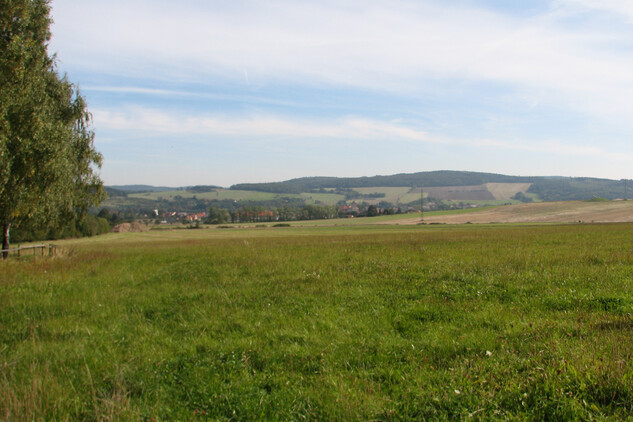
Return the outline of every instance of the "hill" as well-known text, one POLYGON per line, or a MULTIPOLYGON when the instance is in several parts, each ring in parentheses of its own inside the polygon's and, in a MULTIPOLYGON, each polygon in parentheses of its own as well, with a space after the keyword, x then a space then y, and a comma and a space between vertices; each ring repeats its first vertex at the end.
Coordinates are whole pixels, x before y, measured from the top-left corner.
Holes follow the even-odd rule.
POLYGON ((284 182, 233 185, 230 189, 278 193, 297 193, 314 191, 324 189, 348 189, 378 187, 404 187, 415 188, 473 186, 479 186, 492 183, 507 183, 531 184, 526 193, 537 195, 539 200, 546 201, 571 200, 583 200, 595 197, 603 197, 609 199, 623 198, 625 189, 624 181, 588 177, 572 178, 568 177, 518 176, 501 175, 501 174, 445 170, 394 175, 352 178, 322 177, 311 177, 292 179, 284 182))
POLYGON ((376 187, 432 187, 480 185, 487 183, 532 183, 534 178, 529 177, 509 176, 499 174, 458 171, 432 171, 407 174, 399 174, 387 176, 381 176, 350 178, 324 177, 311 177, 292 179, 287 181, 272 183, 246 184, 231 185, 231 189, 244 190, 251 190, 282 193, 295 193, 328 188, 338 188, 342 189, 376 187))
POLYGON ((117 212, 135 213, 140 216, 150 216, 155 209, 173 212, 203 212, 212 207, 238 211, 247 207, 262 207, 268 210, 276 210, 284 207, 325 206, 337 206, 350 205, 360 213, 371 205, 384 209, 419 209, 423 202, 425 210, 438 210, 536 202, 587 200, 598 197, 612 200, 626 197, 626 187, 623 181, 585 177, 579 178, 560 177, 512 176, 499 174, 457 171, 432 171, 407 174, 352 178, 324 177, 307 177, 272 183, 236 184, 227 189, 211 185, 202 185, 176 188, 139 185, 110 186, 106 188, 111 197, 101 205, 117 212))
POLYGON ((133 185, 114 185, 107 187, 118 191, 122 191, 127 193, 150 192, 159 192, 175 190, 181 188, 167 187, 162 186, 140 185, 137 184, 133 185))

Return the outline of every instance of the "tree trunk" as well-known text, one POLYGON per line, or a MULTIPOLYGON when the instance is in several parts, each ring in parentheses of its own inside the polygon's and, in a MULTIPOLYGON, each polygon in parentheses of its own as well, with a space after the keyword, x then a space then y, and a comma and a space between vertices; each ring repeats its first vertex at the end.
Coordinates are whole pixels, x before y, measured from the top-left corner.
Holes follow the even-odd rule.
POLYGON ((2 257, 3 259, 7 259, 9 254, 8 250, 10 245, 10 229, 11 223, 7 222, 6 221, 3 225, 2 247, 3 251, 2 253, 2 257))

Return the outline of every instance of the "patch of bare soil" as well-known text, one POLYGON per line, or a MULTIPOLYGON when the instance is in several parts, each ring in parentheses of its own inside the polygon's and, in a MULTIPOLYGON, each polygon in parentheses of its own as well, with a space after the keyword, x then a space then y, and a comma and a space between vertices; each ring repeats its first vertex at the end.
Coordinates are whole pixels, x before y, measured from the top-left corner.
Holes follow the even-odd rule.
POLYGON ((130 223, 122 223, 115 226, 112 231, 117 233, 140 232, 144 232, 149 230, 149 227, 147 225, 136 222, 130 223))
MULTIPOLYGON (((534 203, 504 206, 487 209, 483 208, 479 211, 467 213, 430 216, 424 218, 425 223, 462 224, 469 223, 533 223, 537 222, 552 223, 563 223, 580 222, 589 223, 594 222, 598 223, 617 222, 633 222, 633 201, 588 202, 584 201, 565 201, 561 202, 554 202, 534 203)), ((414 218, 399 221, 395 224, 420 224, 420 215, 414 218)))

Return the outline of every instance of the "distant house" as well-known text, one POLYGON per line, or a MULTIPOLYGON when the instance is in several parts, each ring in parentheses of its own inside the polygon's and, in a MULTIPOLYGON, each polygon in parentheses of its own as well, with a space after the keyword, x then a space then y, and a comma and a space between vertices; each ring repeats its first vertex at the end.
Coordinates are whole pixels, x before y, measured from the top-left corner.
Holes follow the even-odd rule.
POLYGON ((360 209, 358 206, 354 205, 344 205, 340 207, 339 212, 342 214, 353 217, 354 215, 358 215, 360 213, 360 209))
POLYGON ((188 214, 184 218, 188 221, 200 221, 207 217, 207 213, 205 212, 200 212, 202 213, 188 214))

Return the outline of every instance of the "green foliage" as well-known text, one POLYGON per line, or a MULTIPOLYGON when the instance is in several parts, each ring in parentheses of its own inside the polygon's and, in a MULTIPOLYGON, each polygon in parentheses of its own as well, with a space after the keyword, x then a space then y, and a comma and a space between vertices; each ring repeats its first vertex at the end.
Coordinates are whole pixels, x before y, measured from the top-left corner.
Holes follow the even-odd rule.
POLYGON ((0 10, 0 109, 0 224, 3 228, 3 246, 8 247, 9 226, 26 221, 43 221, 51 225, 71 219, 74 214, 82 215, 103 196, 102 183, 94 172, 94 167, 101 165, 101 157, 93 147, 93 132, 89 129, 90 119, 84 100, 70 82, 57 74, 54 61, 47 53, 47 44, 50 37, 49 26, 50 22, 48 1, 43 0, 6 0, 0 10))
POLYGON ((228 211, 224 209, 217 209, 211 206, 208 211, 208 216, 205 222, 208 224, 224 224, 228 222, 230 218, 228 211))
POLYGON ((553 177, 551 178, 538 178, 528 190, 528 193, 537 194, 540 199, 544 201, 579 200, 588 200, 597 197, 603 197, 607 199, 612 199, 623 198, 625 193, 625 186, 623 181, 619 181, 606 179, 584 178, 573 178, 553 177))
POLYGON ((220 188, 218 186, 206 185, 198 185, 196 186, 188 187, 187 190, 191 192, 198 193, 205 193, 217 191, 216 190, 220 188))
POLYGON ((370 205, 367 210, 366 215, 369 217, 373 217, 378 215, 378 211, 376 206, 372 205, 370 205))
POLYGON ((342 189, 372 187, 387 187, 442 186, 457 186, 478 185, 486 183, 531 183, 535 178, 510 176, 487 173, 452 171, 432 171, 409 174, 400 174, 388 176, 379 176, 355 178, 315 177, 300 178, 276 183, 248 184, 231 185, 231 189, 246 190, 281 193, 296 193, 313 191, 326 188, 337 188, 342 189))
POLYGON ((123 197, 123 198, 127 197, 128 193, 122 190, 120 190, 110 187, 105 187, 105 192, 109 198, 116 197, 123 197))
POLYGON ((521 202, 526 203, 533 202, 533 199, 527 196, 522 192, 517 192, 512 198, 512 199, 517 200, 521 202))
POLYGON ((69 220, 60 225, 52 226, 45 224, 32 224, 24 223, 12 229, 12 238, 14 242, 22 242, 87 237, 108 233, 112 230, 108 219, 93 215, 88 213, 80 217, 69 220))

